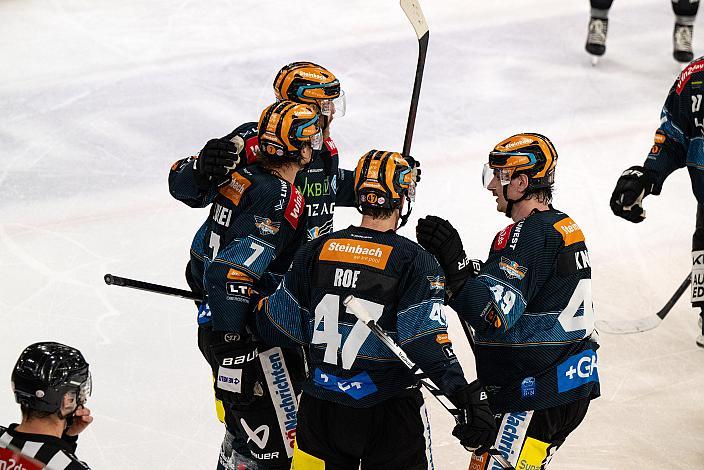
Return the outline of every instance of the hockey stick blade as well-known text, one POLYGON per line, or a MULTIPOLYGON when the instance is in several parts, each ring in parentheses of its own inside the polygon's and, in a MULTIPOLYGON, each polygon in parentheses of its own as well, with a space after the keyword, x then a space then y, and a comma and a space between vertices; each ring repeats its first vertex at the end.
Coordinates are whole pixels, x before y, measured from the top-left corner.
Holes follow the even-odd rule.
POLYGON ((596 322, 596 327, 601 331, 608 334, 633 334, 651 330, 659 326, 664 318, 666 317, 683 294, 691 284, 691 277, 689 273, 685 279, 662 309, 654 315, 631 321, 626 320, 620 321, 612 321, 600 320, 596 322))
POLYGON ((200 302, 204 300, 191 291, 141 281, 117 276, 110 274, 104 274, 104 280, 107 285, 113 285, 121 287, 127 287, 154 293, 179 297, 200 302))
MULTIPOLYGON (((388 335, 376 323, 372 316, 360 300, 356 298, 352 295, 348 295, 343 301, 347 311, 353 314, 369 328, 372 332, 411 372, 417 376, 426 378, 420 379, 420 383, 425 386, 447 411, 451 413, 457 422, 457 409, 448 398, 431 379, 427 378, 421 369, 408 357, 400 346, 388 335)), ((487 453, 493 458, 506 470, 516 470, 498 449, 491 447, 487 453)))
POLYGON ((402 155, 406 157, 410 155, 411 144, 414 130, 421 86, 423 74, 429 39, 429 29, 418 0, 400 0, 400 5, 413 27, 418 39, 419 51, 412 95, 404 141, 402 155))

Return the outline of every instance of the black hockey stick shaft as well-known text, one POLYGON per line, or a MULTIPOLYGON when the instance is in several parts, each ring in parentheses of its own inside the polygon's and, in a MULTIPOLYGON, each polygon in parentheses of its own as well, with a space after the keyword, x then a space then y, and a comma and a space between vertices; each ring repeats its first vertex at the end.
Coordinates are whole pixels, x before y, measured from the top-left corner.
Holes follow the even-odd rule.
MULTIPOLYGON (((427 377, 421 369, 410 359, 399 345, 388 335, 383 330, 373 319, 363 305, 354 296, 349 295, 342 301, 348 310, 367 326, 371 331, 415 376, 419 378, 419 382, 434 396, 447 411, 451 413, 458 423, 457 409, 448 398, 431 379, 427 377)), ((487 452, 506 470, 516 470, 498 449, 491 447, 487 452)))
POLYGON ((657 312, 657 316, 662 319, 666 317, 673 307, 691 284, 691 276, 689 273, 685 279, 673 295, 661 310, 657 312))
POLYGON ((191 291, 137 280, 122 277, 109 274, 104 274, 104 280, 107 285, 112 285, 131 288, 166 295, 175 296, 191 300, 202 302, 204 300, 191 291))
POLYGON ((418 0, 400 0, 401 6, 415 30, 418 40, 419 50, 411 101, 405 134, 402 155, 406 157, 410 155, 411 146, 414 130, 419 99, 424 69, 429 40, 429 30, 420 6, 418 0))

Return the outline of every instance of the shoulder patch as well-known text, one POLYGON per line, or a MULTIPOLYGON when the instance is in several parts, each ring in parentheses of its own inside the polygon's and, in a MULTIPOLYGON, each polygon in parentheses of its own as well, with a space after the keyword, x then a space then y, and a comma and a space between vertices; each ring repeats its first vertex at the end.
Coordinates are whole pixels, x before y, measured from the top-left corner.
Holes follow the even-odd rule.
POLYGON ((324 243, 318 258, 323 261, 330 261, 353 264, 360 264, 383 270, 385 268, 393 248, 392 246, 377 243, 354 239, 337 239, 333 238, 328 240, 324 243))
POLYGON ((333 157, 338 155, 338 151, 336 146, 333 140, 332 139, 328 137, 328 138, 324 140, 324 144, 327 149, 329 152, 331 157, 333 157))
POLYGON ((295 186, 291 185, 291 192, 288 203, 285 209, 284 216, 294 229, 297 229, 300 218, 302 216, 305 203, 304 199, 301 193, 297 190, 295 186))
POLYGON ((511 224, 505 228, 499 232, 498 232, 496 236, 492 247, 494 251, 498 251, 502 250, 507 246, 511 231, 514 225, 515 224, 511 224))
POLYGON ((242 175, 238 171, 232 174, 231 182, 219 189, 219 193, 231 201, 236 207, 240 203, 242 196, 251 185, 252 184, 250 180, 242 175))
POLYGON ((258 151, 259 145, 258 135, 256 134, 250 137, 245 140, 244 148, 247 161, 247 164, 253 164, 256 160, 256 156, 258 151))
POLYGON ((556 231, 561 234, 564 241, 565 247, 579 242, 584 242, 585 240, 583 233, 578 225, 569 217, 565 217, 553 225, 556 231))
POLYGON ((682 91, 691 78, 694 74, 699 72, 704 71, 704 60, 698 60, 688 65, 681 73, 678 78, 676 88, 676 92, 679 96, 682 91))

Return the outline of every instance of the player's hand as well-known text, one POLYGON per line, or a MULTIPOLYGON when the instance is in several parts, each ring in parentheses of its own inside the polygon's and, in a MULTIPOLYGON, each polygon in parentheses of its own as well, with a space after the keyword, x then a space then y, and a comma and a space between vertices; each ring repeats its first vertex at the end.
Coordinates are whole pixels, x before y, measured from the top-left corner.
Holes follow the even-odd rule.
POLYGON ((497 425, 488 403, 486 392, 479 381, 475 380, 452 395, 451 400, 457 407, 459 412, 458 423, 453 430, 452 434, 459 439, 463 446, 479 455, 485 453, 495 442, 498 431, 497 425))
POLYGON ((429 252, 435 256, 445 273, 446 281, 446 292, 448 299, 455 295, 465 283, 466 279, 474 274, 474 267, 472 261, 467 258, 459 234, 449 221, 436 216, 430 215, 424 218, 419 219, 416 229, 416 237, 419 244, 429 252))
POLYGON ((196 169, 202 176, 219 180, 226 176, 240 165, 241 161, 240 153, 244 146, 241 136, 235 136, 232 140, 224 139, 210 139, 200 152, 196 164, 196 169))
POLYGON ((411 169, 415 171, 415 181, 416 183, 420 182, 421 179, 421 175, 420 162, 413 157, 411 156, 406 156, 408 157, 404 157, 404 158, 407 162, 411 168, 411 169))
POLYGON ((633 166, 624 171, 618 180, 611 197, 610 204, 612 211, 616 215, 634 223, 638 223, 645 219, 645 211, 642 204, 642 199, 653 191, 654 179, 650 171, 640 166, 633 166))
POLYGON ((86 429, 92 422, 93 420, 90 409, 80 405, 74 413, 71 426, 67 429, 66 428, 65 434, 69 436, 76 436, 86 429))

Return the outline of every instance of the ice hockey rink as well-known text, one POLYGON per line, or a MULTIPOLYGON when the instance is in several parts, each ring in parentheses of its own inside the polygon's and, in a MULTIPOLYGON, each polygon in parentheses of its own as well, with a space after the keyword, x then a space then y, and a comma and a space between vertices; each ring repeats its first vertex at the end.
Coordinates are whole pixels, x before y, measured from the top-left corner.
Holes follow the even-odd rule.
MULTIPOLYGON (((269 1, 57 0, 0 0, 0 425, 18 421, 20 413, 10 390, 10 370, 22 348, 36 341, 53 340, 79 347, 91 365, 95 387, 89 405, 96 419, 79 440, 78 456, 96 469, 214 469, 224 427, 214 417, 210 372, 195 345, 195 309, 190 301, 104 285, 104 272, 184 288, 183 272, 192 235, 209 212, 186 207, 168 195, 167 173, 174 160, 196 153, 208 139, 224 135, 241 122, 258 119, 260 111, 273 100, 271 82, 278 67, 299 59, 323 64, 339 77, 347 94, 348 115, 332 124, 343 167, 352 168, 368 149, 401 150, 417 56, 417 39, 396 0, 269 1)), ((646 198, 647 220, 637 226, 612 215, 607 202, 621 170, 645 160, 667 91, 681 68, 671 58, 672 11, 668 0, 616 0, 610 16, 607 54, 596 68, 583 50, 589 13, 588 0, 507 0, 503 1, 421 0, 431 33, 412 152, 422 162, 423 176, 411 222, 399 232, 413 238, 416 217, 431 213, 448 218, 460 229, 469 256, 485 258, 493 235, 509 223, 481 184, 481 168, 492 145, 515 132, 536 131, 551 137, 559 154, 555 206, 573 216, 586 234, 593 271, 593 297, 597 319, 635 319, 658 311, 690 270, 690 248, 696 206, 685 170, 671 175, 660 197, 646 198)), ((697 318, 685 295, 661 326, 649 332, 627 336, 601 335, 599 370, 603 394, 552 461, 555 469, 704 469, 704 350, 696 348, 697 318)), ((470 455, 451 437, 452 419, 430 399, 435 469, 465 469, 470 455)), ((456 349, 470 378, 475 376, 472 354, 455 318, 448 309, 456 349)), ((360 220, 355 209, 337 210, 338 229, 360 220)), ((704 50, 701 12, 694 38, 695 54, 704 50)))

